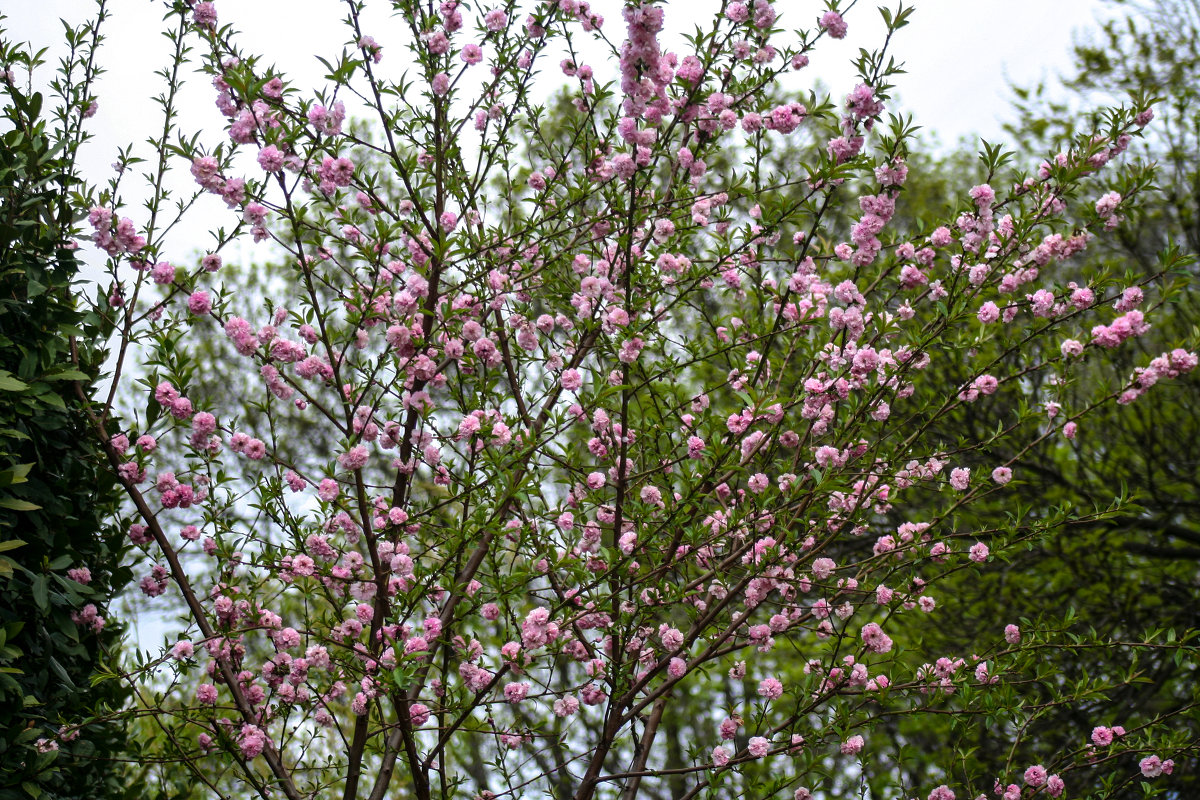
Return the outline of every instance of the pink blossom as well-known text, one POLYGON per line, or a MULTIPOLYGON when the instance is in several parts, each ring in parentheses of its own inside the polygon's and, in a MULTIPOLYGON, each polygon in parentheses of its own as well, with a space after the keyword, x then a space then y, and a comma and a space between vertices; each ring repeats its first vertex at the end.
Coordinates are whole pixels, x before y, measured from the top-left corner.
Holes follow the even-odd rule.
POLYGON ((723 740, 731 740, 735 738, 741 725, 741 718, 728 717, 722 721, 719 727, 719 734, 723 740))
POLYGON ((951 487, 958 491, 964 491, 969 487, 970 473, 970 468, 956 468, 951 471, 950 482, 951 487))
POLYGON ((382 47, 372 36, 364 35, 358 40, 358 46, 369 54, 373 63, 379 64, 382 59, 382 47))
POLYGON ((414 702, 409 705, 408 710, 410 723, 414 727, 419 727, 423 725, 430 719, 431 713, 429 708, 425 705, 421 703, 414 702))
POLYGON ((1095 204, 1095 210, 1098 216, 1102 218, 1106 218, 1112 215, 1117 207, 1122 202, 1122 197, 1119 193, 1112 191, 1102 196, 1095 204))
POLYGON ((211 299, 206 291, 198 290, 190 294, 187 304, 190 313, 199 316, 208 315, 212 309, 211 299))
POLYGON ((1135 308, 1143 302, 1144 296, 1142 289, 1136 286, 1132 286, 1123 290, 1122 294, 1113 305, 1113 308, 1119 312, 1127 312, 1135 308))
POLYGON ((876 653, 887 653, 892 649, 893 643, 892 639, 885 634, 879 624, 873 622, 864 625, 861 632, 861 636, 864 643, 870 650, 876 653))
POLYGON ((151 275, 155 283, 161 285, 171 284, 175 280, 176 274, 176 268, 168 262, 165 261, 156 263, 151 271, 151 275))
POLYGON ((848 31, 848 26, 840 14, 831 10, 822 15, 819 21, 820 27, 826 30, 833 39, 841 39, 845 37, 848 31))
POLYGON ((864 737, 860 735, 853 735, 840 744, 840 752, 845 755, 853 755, 857 754, 863 749, 865 742, 864 737))
POLYGON ((261 168, 268 173, 278 172, 283 169, 284 161, 284 154, 274 145, 268 145, 260 150, 257 160, 261 168))
POLYGON ((209 28, 215 27, 217 19, 216 11, 213 2, 202 2, 195 5, 193 12, 193 20, 198 27, 209 28))
POLYGON ((491 32, 498 32, 504 29, 508 22, 507 15, 504 10, 489 10, 484 16, 484 20, 487 30, 491 32))
POLYGON ((1143 776, 1147 778, 1153 778, 1161 776, 1163 774, 1172 774, 1174 763, 1169 759, 1165 761, 1156 755, 1150 755, 1140 760, 1139 764, 1139 768, 1143 776))
POLYGON ((338 461, 344 469, 355 471, 362 469, 367 463, 369 459, 369 451, 365 445, 360 444, 355 446, 338 457, 338 461))
POLYGON ((812 570, 813 576, 819 580, 825 580, 831 576, 836 567, 836 563, 830 558, 823 557, 814 560, 812 564, 812 570))
POLYGON ((512 682, 505 685, 503 692, 506 700, 510 703, 515 704, 519 703, 527 697, 530 687, 530 683, 512 682))
POLYGON ((483 58, 482 48, 477 44, 470 43, 463 46, 460 56, 462 61, 470 65, 478 64, 483 58))
POLYGON ((575 369, 567 369, 562 374, 560 380, 562 387, 569 391, 574 391, 580 388, 583 382, 579 371, 575 369))

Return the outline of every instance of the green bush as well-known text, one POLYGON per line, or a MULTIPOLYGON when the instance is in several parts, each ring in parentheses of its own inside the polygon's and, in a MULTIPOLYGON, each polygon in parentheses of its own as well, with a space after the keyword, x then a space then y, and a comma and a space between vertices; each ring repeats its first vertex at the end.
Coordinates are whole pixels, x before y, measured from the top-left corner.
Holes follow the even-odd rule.
MULTIPOLYGON (((41 94, 22 91, 8 75, 0 160, 0 798, 111 796, 117 786, 114 756, 123 745, 119 727, 101 722, 106 711, 123 704, 125 693, 119 682, 98 680, 121 638, 120 625, 102 624, 107 602, 131 577, 119 564, 123 546, 119 532, 103 521, 112 518, 117 496, 101 450, 85 433, 85 410, 103 364, 102 335, 98 322, 77 310, 74 296, 81 269, 70 244, 73 216, 68 195, 74 183, 73 156, 80 139, 43 119, 41 94), (88 568, 90 580, 73 569, 88 568)), ((0 64, 30 65, 35 57, 0 43, 0 64)))

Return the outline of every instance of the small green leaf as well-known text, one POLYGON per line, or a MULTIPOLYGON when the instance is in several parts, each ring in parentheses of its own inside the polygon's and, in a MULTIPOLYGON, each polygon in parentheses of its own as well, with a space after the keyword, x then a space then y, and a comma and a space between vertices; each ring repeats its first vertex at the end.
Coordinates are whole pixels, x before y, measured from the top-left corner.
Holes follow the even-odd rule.
POLYGON ((11 373, 7 371, 0 371, 0 390, 5 391, 22 391, 29 388, 27 384, 13 377, 11 373))
POLYGON ((68 688, 73 689, 77 688, 65 669, 57 659, 51 656, 48 660, 51 670, 68 688))
POLYGON ((56 373, 44 376, 44 380, 65 380, 86 381, 90 379, 86 374, 76 369, 66 369, 56 373))
POLYGON ((54 559, 49 563, 48 568, 52 571, 59 571, 65 569, 73 563, 74 557, 69 554, 64 554, 54 559))
POLYGON ((38 608, 44 612, 49 610, 48 583, 45 575, 38 574, 33 576, 31 584, 31 592, 36 604, 38 608))
POLYGON ((64 400, 57 393, 51 392, 47 392, 38 396, 38 399, 44 403, 58 409, 58 410, 65 411, 66 407, 64 400))
POLYGON ((26 478, 34 465, 31 461, 31 463, 19 464, 13 466, 4 472, 11 474, 11 483, 14 484, 26 482, 26 478))

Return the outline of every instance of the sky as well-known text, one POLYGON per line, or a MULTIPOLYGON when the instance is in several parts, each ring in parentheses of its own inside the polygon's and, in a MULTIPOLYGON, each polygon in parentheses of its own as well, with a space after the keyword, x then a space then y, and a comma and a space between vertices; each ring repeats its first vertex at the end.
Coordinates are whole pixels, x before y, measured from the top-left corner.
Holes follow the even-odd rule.
MULTIPOLYGON (((899 32, 892 51, 908 71, 896 79, 898 106, 949 146, 963 137, 982 136, 990 141, 1003 141, 1002 121, 1012 119, 1010 82, 1025 86, 1069 72, 1072 39, 1084 36, 1110 5, 1099 0, 916 0, 911 24, 899 32)), ((96 87, 100 107, 89 128, 95 136, 81 159, 85 178, 94 183, 107 182, 119 148, 141 141, 141 156, 152 155, 143 142, 162 121, 152 98, 162 90, 163 80, 154 73, 168 62, 168 41, 160 35, 164 4, 150 0, 108 0, 107 41, 99 57, 107 72, 96 87)), ((313 54, 337 58, 349 36, 340 22, 346 4, 332 0, 216 0, 218 15, 241 31, 240 44, 278 66, 296 87, 318 87, 324 71, 313 54)), ((864 0, 847 16, 851 32, 845 41, 824 41, 799 81, 820 81, 839 99, 857 83, 850 61, 862 46, 872 50, 882 41, 883 26, 873 0, 864 0)), ((78 24, 96 7, 85 0, 0 0, 8 38, 50 47, 47 60, 53 66, 62 53, 61 17, 78 24)), ((191 75, 181 101, 183 130, 207 128, 209 142, 221 140, 220 118, 206 75, 191 75)), ((377 9, 391 3, 369 2, 365 30, 384 46, 384 67, 400 71, 407 61, 400 39, 404 24, 377 9)), ((666 5, 667 31, 660 39, 668 49, 684 49, 670 34, 700 17, 716 0, 677 0, 666 5)), ((826 5, 820 0, 775 0, 785 28, 813 21, 826 5)), ((201 250, 206 244, 211 216, 203 208, 199 219, 176 230, 173 246, 177 252, 201 250)), ((163 607, 135 622, 137 642, 144 648, 156 646, 172 626, 166 621, 163 607)), ((619 0, 594 0, 593 7, 606 16, 609 37, 624 37, 619 0)), ((228 213, 211 197, 215 205, 210 214, 228 213)), ((184 183, 190 188, 190 179, 182 169, 184 183)), ((126 198, 136 201, 136 190, 126 198)))
MULTIPOLYGON (((896 76, 895 102, 887 108, 913 114, 915 121, 945 149, 965 138, 975 150, 974 138, 1003 141, 1002 122, 1013 118, 1009 81, 1027 86, 1069 71, 1072 38, 1085 35, 1112 3, 1094 0, 906 0, 916 8, 909 25, 898 33, 889 52, 904 62, 908 74, 896 76)), ((162 35, 164 0, 107 0, 109 14, 100 61, 107 71, 96 85, 99 109, 89 128, 94 137, 80 159, 85 179, 100 186, 110 178, 119 149, 134 144, 136 154, 151 160, 156 155, 144 142, 162 119, 154 100, 165 84, 155 73, 169 61, 169 41, 162 35)), ((290 85, 305 88, 309 95, 324 84, 316 53, 335 60, 351 37, 341 21, 347 4, 338 0, 215 0, 219 18, 240 32, 235 41, 248 51, 258 53, 287 76, 290 85)), ((875 6, 884 0, 859 0, 847 14, 851 32, 844 41, 825 39, 814 53, 811 66, 795 77, 796 88, 809 88, 819 80, 838 101, 857 83, 851 62, 861 48, 874 49, 883 41, 883 25, 875 6)), ((78 25, 95 10, 96 0, 0 0, 10 38, 51 47, 47 60, 53 66, 63 52, 61 17, 78 25)), ((210 147, 225 138, 208 75, 190 75, 180 99, 182 131, 207 130, 204 142, 210 147)), ((376 0, 367 3, 363 27, 385 48, 380 69, 396 76, 410 63, 401 40, 405 23, 389 13, 393 3, 376 0)), ((212 196, 202 198, 195 225, 174 229, 165 244, 176 252, 201 250, 212 238, 206 231, 228 223, 221 204, 212 196)), ((720 6, 717 0, 667 0, 663 46, 686 53, 678 33, 720 6)), ((813 23, 826 6, 824 0, 775 0, 785 30, 813 23)), ((606 16, 606 34, 617 42, 623 37, 622 0, 592 0, 592 7, 606 16)), ((123 180, 124 197, 134 208, 145 200, 134 180, 123 180)), ((546 62, 547 88, 557 82, 557 56, 546 62)), ((601 76, 605 57, 597 49, 588 58, 601 76)), ((180 170, 177 189, 194 189, 186 171, 180 170)), ((97 278, 103 260, 86 258, 97 278)), ((480 8, 489 8, 492 0, 477 0, 480 8)), ((54 66, 41 73, 48 80, 54 66)))
MULTIPOLYGON (((897 80, 898 98, 919 124, 937 133, 942 142, 953 143, 963 136, 981 135, 990 140, 999 138, 1001 120, 1011 116, 1009 80, 1026 85, 1068 70, 1071 38, 1086 31, 1110 4, 1096 0, 916 0, 911 25, 899 32, 893 51, 909 71, 897 80)), ((101 58, 109 72, 99 84, 101 103, 95 122, 94 165, 107 166, 121 142, 140 136, 135 121, 152 118, 155 109, 150 101, 162 83, 152 73, 164 63, 167 43, 159 34, 164 3, 150 0, 109 0, 108 42, 101 58)), ((216 0, 221 22, 232 22, 243 34, 239 41, 302 82, 317 83, 322 70, 312 55, 321 50, 328 56, 339 54, 348 36, 339 22, 346 4, 332 0, 216 0)), ((853 87, 853 71, 848 65, 861 46, 871 48, 881 40, 882 24, 874 7, 882 0, 864 0, 848 14, 851 34, 842 42, 827 41, 818 51, 810 71, 839 96, 853 87)), ((80 22, 96 4, 82 0, 0 0, 11 38, 49 45, 62 39, 60 17, 80 22)), ((403 22, 381 14, 369 17, 368 31, 385 47, 385 61, 405 58, 396 41, 403 22)), ((777 0, 776 7, 793 24, 814 19, 824 7, 822 0, 777 0)), ((667 30, 698 18, 710 0, 667 3, 667 30)), ((594 0, 593 6, 605 14, 609 37, 621 34, 620 0, 594 0)), ((212 110, 210 91, 198 99, 212 110)), ((367 10, 392 4, 375 2, 367 10)))

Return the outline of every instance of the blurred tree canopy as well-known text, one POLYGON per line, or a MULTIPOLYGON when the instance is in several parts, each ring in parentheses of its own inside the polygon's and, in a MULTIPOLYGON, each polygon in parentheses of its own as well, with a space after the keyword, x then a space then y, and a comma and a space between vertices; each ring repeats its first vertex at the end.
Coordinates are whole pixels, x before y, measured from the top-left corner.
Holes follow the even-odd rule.
MULTIPOLYGON (((925 627, 921 649, 954 657, 987 650, 1007 622, 1064 642, 1075 636, 1130 642, 1194 637, 1200 621, 1196 603, 1200 580, 1200 379, 1192 375, 1159 385, 1127 407, 1111 402, 1072 440, 1059 436, 1011 463, 1020 504, 1003 508, 985 502, 963 509, 955 525, 988 536, 980 521, 1008 512, 1014 522, 1061 508, 1105 509, 1117 496, 1130 498, 1119 513, 1102 514, 1091 524, 1062 528, 1057 536, 1032 546, 1014 563, 993 563, 984 576, 952 583, 960 602, 925 627)), ((1098 122, 1087 106, 1139 94, 1155 97, 1156 118, 1134 151, 1158 167, 1137 211, 1075 258, 1136 287, 1166 261, 1180 287, 1194 279, 1200 236, 1200 7, 1198 0, 1149 0, 1113 3, 1128 10, 1103 25, 1097 37, 1076 45, 1074 74, 1064 79, 1068 100, 1047 102, 1048 87, 1015 88, 1017 118, 1007 129, 1021 158, 1048 159, 1098 122)), ((915 783, 929 760, 923 754, 951 743, 960 751, 963 770, 1010 774, 1013 766, 1042 762, 1086 747, 1093 727, 1123 725, 1135 746, 1138 726, 1154 716, 1173 716, 1179 751, 1159 753, 1177 761, 1167 792, 1178 797, 1198 795, 1200 757, 1185 744, 1200 734, 1196 665, 1167 652, 1081 647, 1045 650, 1045 660, 1030 669, 1087 693, 1086 703, 1033 705, 1017 718, 966 719, 947 715, 943 730, 891 723, 904 756, 895 760, 915 783)), ((1116 389, 1164 348, 1162 342, 1197 339, 1197 305, 1194 293, 1179 290, 1167 307, 1157 310, 1155 328, 1105 365, 1085 360, 1060 373, 1062 384, 1043 387, 1049 410, 1069 417, 1096 384, 1116 389)), ((942 195, 957 180, 959 193, 979 176, 957 169, 913 169, 901 213, 919 214, 918 198, 942 195)), ((981 436, 996 410, 970 404, 943 432, 947 438, 981 436)), ((1082 774, 1065 776, 1070 796, 1136 796, 1138 786, 1099 784, 1082 774)), ((1018 456, 1014 453, 996 453, 984 470, 1018 456)), ((1137 775, 1137 754, 1123 755, 1129 775, 1137 775)))

